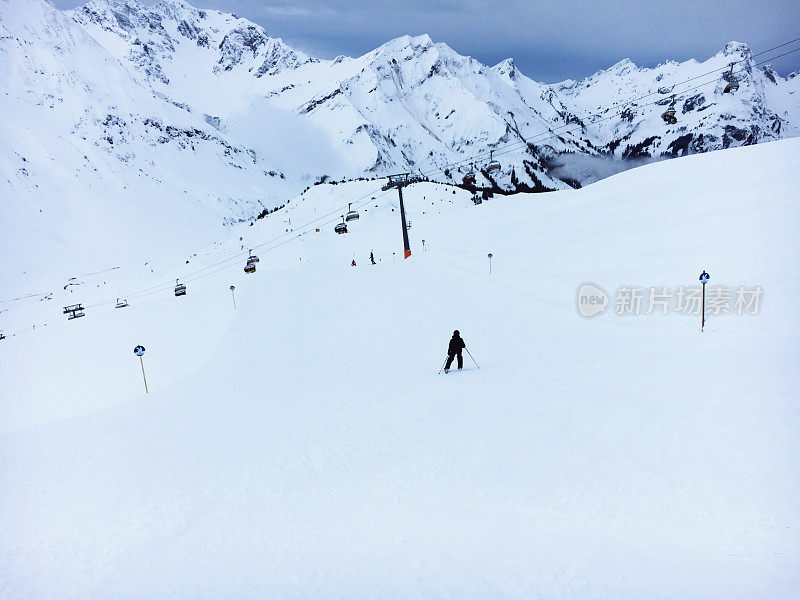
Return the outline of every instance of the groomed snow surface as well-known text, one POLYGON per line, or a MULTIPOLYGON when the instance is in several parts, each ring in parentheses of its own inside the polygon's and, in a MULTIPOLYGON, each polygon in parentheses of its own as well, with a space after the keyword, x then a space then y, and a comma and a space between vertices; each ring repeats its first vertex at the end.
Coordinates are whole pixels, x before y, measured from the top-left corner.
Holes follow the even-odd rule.
POLYGON ((262 248, 256 274, 243 274, 244 257, 228 269, 187 281, 188 295, 174 298, 166 268, 151 275, 117 270, 118 281, 88 285, 27 307, 58 313, 62 304, 115 299, 115 290, 167 285, 119 310, 107 305, 88 310, 85 319, 55 321, 0 341, 0 598, 295 598, 790 599, 800 591, 800 377, 799 262, 800 140, 795 139, 650 164, 580 190, 501 198, 473 207, 466 193, 435 184, 417 184, 406 190, 414 255, 403 262, 395 190, 382 194, 375 182, 316 187, 256 225, 236 227, 233 237, 189 264, 173 256, 177 277, 292 230, 272 252, 262 248), (715 285, 763 287, 759 315, 710 316, 703 334, 695 316, 602 314, 585 320, 575 308, 578 286, 592 281, 613 295, 620 286, 691 287, 705 268, 715 285), (295 239, 305 223, 363 196, 360 219, 341 237, 329 222, 295 239), (465 355, 465 372, 437 376, 452 330, 459 328, 480 369, 465 355), (150 393, 145 396, 136 345, 142 343, 150 393), (236 285, 236 310, 228 287, 236 285), (380 261, 369 266, 370 249, 380 261))

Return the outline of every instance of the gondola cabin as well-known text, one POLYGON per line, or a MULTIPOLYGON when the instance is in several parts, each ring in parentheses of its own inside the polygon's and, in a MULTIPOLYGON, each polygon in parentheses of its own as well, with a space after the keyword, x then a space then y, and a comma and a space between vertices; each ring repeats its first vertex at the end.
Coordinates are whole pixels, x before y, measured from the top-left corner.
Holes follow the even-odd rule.
POLYGON ((675 106, 675 95, 672 95, 669 108, 664 112, 661 116, 665 123, 670 124, 676 124, 677 120, 675 106))
POLYGON ((499 170, 500 170, 501 166, 499 162, 493 160, 493 151, 490 151, 490 157, 489 162, 486 167, 487 171, 492 172, 499 170))
POLYGON ((347 233, 347 223, 345 223, 345 219, 343 214, 342 216, 342 221, 341 223, 337 223, 333 230, 340 235, 344 233, 347 233))
POLYGON ((174 290, 174 293, 176 297, 182 296, 186 295, 187 291, 186 285, 179 283, 176 280, 176 286, 174 290))
POLYGON ((675 125, 677 122, 676 112, 674 107, 669 107, 661 116, 665 123, 675 125))
POLYGON ((359 213, 356 211, 351 209, 351 204, 353 203, 349 203, 348 206, 348 212, 347 212, 345 217, 345 221, 348 222, 359 219, 359 213))
POLYGON ((739 82, 737 77, 733 73, 733 68, 735 63, 730 63, 730 71, 722 77, 728 81, 723 91, 723 94, 735 92, 739 89, 739 82))
POLYGON ((85 316, 84 307, 82 307, 82 304, 77 304, 64 307, 63 313, 69 315, 68 320, 79 318, 85 316))

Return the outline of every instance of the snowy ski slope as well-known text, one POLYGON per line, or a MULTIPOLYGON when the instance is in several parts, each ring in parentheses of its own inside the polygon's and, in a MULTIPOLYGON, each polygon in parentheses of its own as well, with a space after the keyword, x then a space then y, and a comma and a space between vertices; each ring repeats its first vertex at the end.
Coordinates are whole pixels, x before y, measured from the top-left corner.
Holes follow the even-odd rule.
POLYGON ((800 411, 799 245, 800 140, 794 139, 648 164, 579 190, 496 198, 474 207, 465 192, 436 184, 417 184, 406 190, 413 256, 404 262, 395 191, 381 193, 376 182, 316 186, 282 210, 187 258, 165 254, 149 269, 117 269, 55 294, 53 300, 20 302, 0 317, 19 334, 0 341, 0 598, 715 598, 795 598, 800 585, 800 411), (579 286, 590 281, 613 294, 619 287, 691 287, 705 268, 713 285, 763 287, 759 315, 710 316, 702 334, 696 316, 663 314, 578 316, 575 299, 579 286), (450 335, 458 327, 481 369, 465 355, 465 373, 438 375, 450 335), (46 321, 66 303, 97 304, 128 293, 131 307, 97 306, 82 319, 46 321), (332 232, 341 208, 358 197, 361 217, 344 237, 332 232), (242 273, 247 250, 266 240, 255 275, 242 273), (150 393, 144 395, 139 362, 131 351, 142 343, 150 393), (173 297, 174 278, 183 276, 189 294, 173 297), (197 274, 239 251, 243 256, 197 274), (129 292, 160 286, 136 297, 129 292), (380 263, 369 266, 370 249, 380 263))

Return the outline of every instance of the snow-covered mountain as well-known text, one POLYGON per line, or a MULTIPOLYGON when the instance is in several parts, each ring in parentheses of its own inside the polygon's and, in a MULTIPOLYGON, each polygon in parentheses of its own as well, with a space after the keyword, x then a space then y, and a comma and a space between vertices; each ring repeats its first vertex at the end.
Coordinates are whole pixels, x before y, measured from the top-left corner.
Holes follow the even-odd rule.
MULTIPOLYGON (((588 171, 568 153, 629 159, 683 155, 796 135, 800 129, 799 80, 784 80, 768 67, 757 67, 748 46, 733 42, 707 61, 668 62, 653 69, 639 68, 627 59, 580 82, 568 81, 552 85, 540 84, 522 75, 510 58, 491 68, 425 36, 398 38, 361 57, 318 61, 292 48, 249 21, 215 11, 199 10, 180 0, 163 0, 150 8, 134 1, 123 3, 95 0, 70 14, 100 44, 132 69, 140 81, 157 93, 204 114, 232 135, 263 128, 263 113, 278 109, 301 117, 327 133, 334 152, 343 158, 338 170, 326 175, 384 174, 405 169, 460 183, 463 173, 448 167, 480 154, 476 168, 485 167, 491 148, 503 154, 503 169, 489 181, 485 172, 477 183, 510 188, 512 169, 517 180, 534 188, 563 188, 559 175, 569 175, 570 182, 587 183, 604 175, 595 160, 588 171), (734 94, 722 95, 726 80, 722 73, 697 77, 734 62, 741 88, 734 94), (679 117, 677 125, 668 127, 660 117, 673 92, 679 117)), ((615 171, 627 165, 605 166, 615 171)))
POLYGON ((40 269, 29 248, 35 244, 53 262, 52 235, 71 240, 76 253, 63 261, 94 257, 98 247, 115 248, 114 261, 141 260, 152 238, 170 238, 176 254, 189 254, 224 223, 249 219, 263 210, 283 204, 304 187, 319 180, 380 176, 408 170, 445 182, 459 183, 476 155, 477 186, 541 190, 581 186, 649 159, 717 149, 796 135, 800 129, 800 77, 783 78, 756 63, 746 45, 733 43, 705 62, 666 63, 650 70, 625 61, 579 82, 540 84, 522 74, 510 58, 490 68, 424 36, 398 38, 361 57, 318 60, 292 48, 254 23, 219 11, 197 9, 180 0, 161 0, 150 6, 134 1, 94 0, 72 11, 59 11, 43 0, 0 0, 0 136, 0 195, 13 200, 0 206, 0 233, 14 232, 13 241, 3 234, 6 264, 25 272, 40 269), (678 84, 738 60, 740 86, 736 94, 721 94, 725 79, 718 74, 678 84), (660 116, 674 92, 678 124, 666 126, 660 116), (486 170, 490 149, 501 164, 499 171, 486 170), (91 240, 74 232, 95 232, 91 240))
POLYGON ((100 248, 120 260, 143 254, 153 238, 172 240, 173 251, 180 254, 198 240, 208 241, 210 232, 218 232, 221 223, 251 218, 255 212, 277 204, 281 174, 271 169, 252 149, 217 130, 195 112, 143 87, 128 64, 123 64, 91 38, 72 17, 39 0, 0 0, 0 135, 4 141, 0 150, 0 229, 4 273, 13 266, 15 273, 41 269, 43 255, 50 265, 95 259, 100 248), (56 242, 70 241, 71 257, 64 256, 56 242))

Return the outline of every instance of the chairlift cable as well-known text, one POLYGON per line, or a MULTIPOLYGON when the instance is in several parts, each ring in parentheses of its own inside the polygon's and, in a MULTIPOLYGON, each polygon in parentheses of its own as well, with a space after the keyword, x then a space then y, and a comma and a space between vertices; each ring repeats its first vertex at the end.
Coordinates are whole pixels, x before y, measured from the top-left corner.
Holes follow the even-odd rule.
MULTIPOLYGON (((499 155, 506 154, 536 142, 541 142, 559 137, 560 133, 570 133, 579 126, 566 124, 549 131, 533 135, 530 140, 507 143, 503 149, 492 149, 493 153, 499 155)), ((245 252, 239 252, 227 258, 184 275, 181 279, 186 282, 194 281, 234 266, 227 264, 241 259, 245 252)), ((298 227, 298 233, 279 243, 264 249, 263 252, 269 252, 308 233, 307 229, 316 224, 325 225, 338 220, 338 218, 319 223, 322 220, 341 212, 345 207, 339 207, 298 227)), ((484 151, 463 160, 451 162, 446 167, 419 173, 424 178, 467 163, 479 161, 488 151, 484 151)), ((166 282, 121 296, 129 299, 138 298, 168 289, 172 284, 166 282)), ((676 88, 690 82, 731 68, 730 64, 673 84, 670 93, 661 96, 674 96, 676 88)), ((389 192, 378 188, 361 196, 349 204, 357 204, 357 209, 372 201, 373 194, 377 199, 389 192), (369 196, 371 200, 363 200, 369 196)), ((754 63, 754 67, 759 66, 799 51, 799 47, 754 63)), ((295 232, 286 232, 269 240, 253 245, 252 249, 264 248, 295 232)), ((763 55, 796 42, 800 41, 798 37, 755 54, 751 54, 751 58, 763 55)), ((592 123, 608 120, 620 115, 625 108, 603 117, 598 113, 586 117, 597 117, 592 123)), ((680 91, 681 95, 717 82, 717 78, 680 91)), ((626 102, 625 109, 639 100, 652 96, 658 92, 651 92, 626 102)), ((85 306, 85 309, 101 307, 116 302, 114 299, 85 306)), ((636 104, 635 108, 639 109, 661 103, 664 98, 640 105, 636 104)), ((42 326, 60 319, 60 314, 38 324, 42 326)), ((34 329, 26 327, 9 334, 13 336, 34 329)), ((743 73, 748 70, 743 66, 735 73, 743 73)), ((745 58, 731 64, 746 62, 745 58)))

